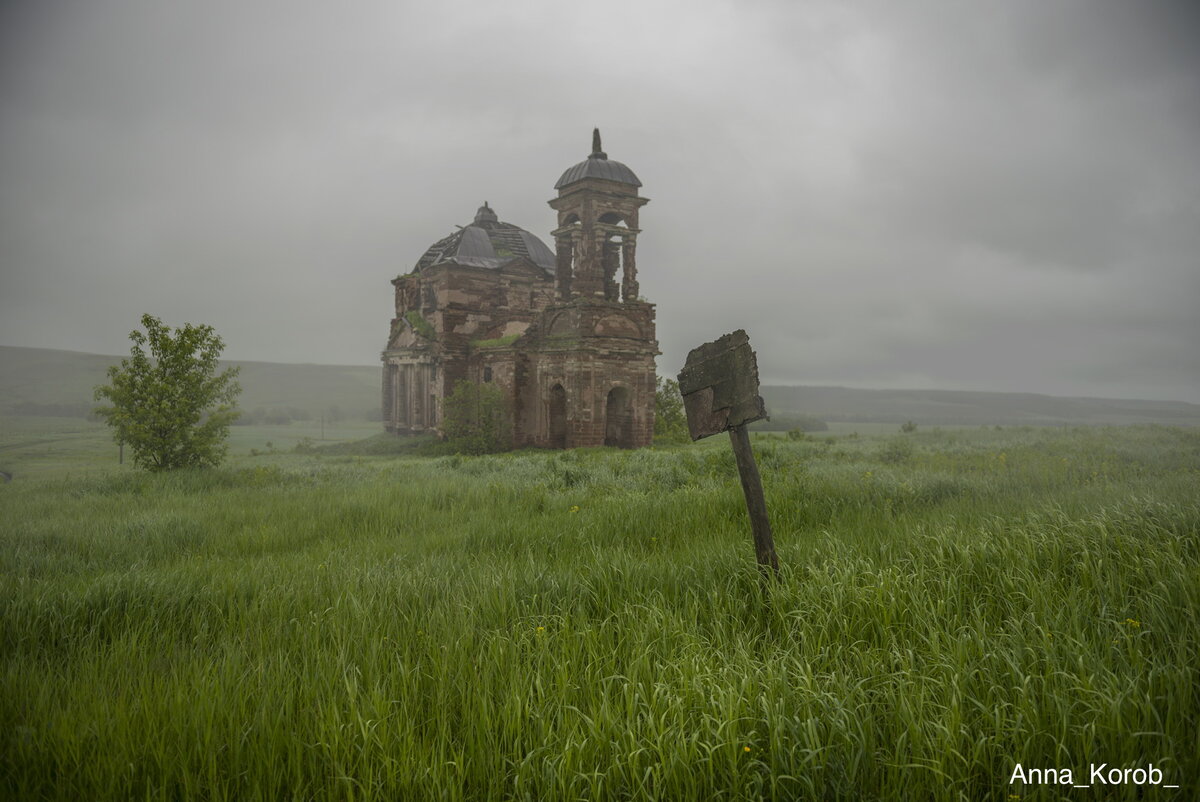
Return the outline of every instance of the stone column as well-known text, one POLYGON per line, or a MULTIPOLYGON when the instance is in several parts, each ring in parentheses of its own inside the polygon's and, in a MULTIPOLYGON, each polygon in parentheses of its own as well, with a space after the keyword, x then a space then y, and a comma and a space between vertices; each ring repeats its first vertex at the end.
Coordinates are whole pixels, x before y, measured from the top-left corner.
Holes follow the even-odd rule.
POLYGON ((606 300, 615 301, 619 300, 619 289, 616 279, 616 274, 621 261, 621 253, 622 245, 611 238, 606 238, 604 245, 604 295, 606 300))
POLYGON ((639 285, 637 281, 635 256, 636 246, 636 238, 634 234, 630 233, 625 235, 622 245, 622 263, 623 267, 622 288, 622 300, 628 302, 637 300, 639 293, 639 285))
POLYGON ((385 429, 392 429, 395 424, 395 419, 393 406, 395 375, 396 370, 395 365, 385 361, 383 373, 382 390, 382 416, 385 429))
POLYGON ((576 261, 576 267, 572 285, 573 295, 581 296, 585 298, 604 297, 603 270, 602 262, 604 241, 602 232, 591 231, 589 235, 580 237, 580 250, 579 257, 576 261))
POLYGON ((411 386, 410 365, 406 364, 397 365, 396 414, 397 425, 408 429, 412 427, 409 419, 410 401, 409 395, 411 386))
POLYGON ((574 236, 562 234, 556 237, 556 289, 559 300, 568 300, 571 294, 572 272, 575 250, 574 236))

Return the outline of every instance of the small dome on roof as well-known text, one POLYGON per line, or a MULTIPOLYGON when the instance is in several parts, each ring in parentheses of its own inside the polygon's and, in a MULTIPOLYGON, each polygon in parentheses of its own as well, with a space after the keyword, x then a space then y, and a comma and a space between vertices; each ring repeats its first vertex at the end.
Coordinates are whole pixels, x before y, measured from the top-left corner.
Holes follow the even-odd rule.
POLYGON ((418 261, 414 269, 419 271, 437 264, 448 263, 480 267, 496 268, 516 258, 524 257, 548 272, 555 269, 555 257, 552 251, 533 234, 515 225, 499 221, 495 211, 485 202, 477 211, 473 223, 458 230, 430 246, 418 261))
POLYGON ((601 148, 599 129, 594 129, 593 138, 593 151, 588 158, 565 171, 555 185, 555 189, 561 189, 571 184, 586 178, 596 178, 628 184, 639 187, 643 185, 630 168, 620 162, 608 159, 607 155, 601 148))
POLYGON ((494 211, 489 206, 485 200, 484 203, 478 210, 474 219, 474 223, 493 222, 498 222, 498 218, 494 211))

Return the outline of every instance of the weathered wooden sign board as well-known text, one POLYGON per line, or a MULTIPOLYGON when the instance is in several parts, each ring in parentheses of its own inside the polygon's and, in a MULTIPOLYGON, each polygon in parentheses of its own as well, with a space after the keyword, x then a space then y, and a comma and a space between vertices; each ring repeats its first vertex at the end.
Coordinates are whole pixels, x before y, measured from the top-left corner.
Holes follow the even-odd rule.
POLYGON ((691 350, 678 379, 685 407, 691 438, 696 440, 767 417, 763 401, 758 394, 759 386, 756 356, 749 344, 748 336, 744 330, 738 330, 691 350))
POLYGON ((765 576, 777 576, 779 568, 759 473, 752 452, 746 424, 767 417, 763 401, 759 394, 759 383, 756 357, 744 330, 738 330, 691 350, 678 378, 691 437, 695 440, 728 430, 750 516, 758 566, 765 576))

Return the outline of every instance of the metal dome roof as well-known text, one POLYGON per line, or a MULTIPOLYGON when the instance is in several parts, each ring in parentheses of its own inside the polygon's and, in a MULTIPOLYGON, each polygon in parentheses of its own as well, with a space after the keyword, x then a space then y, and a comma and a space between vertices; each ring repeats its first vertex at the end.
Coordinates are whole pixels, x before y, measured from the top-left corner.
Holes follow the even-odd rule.
POLYGON ((552 251, 533 234, 515 225, 499 221, 497 216, 485 201, 476 214, 473 223, 443 238, 429 247, 416 264, 415 269, 419 271, 437 264, 446 263, 492 268, 496 268, 518 257, 524 257, 548 271, 555 270, 555 257, 552 251))
POLYGON ((607 155, 601 148, 599 129, 594 129, 593 138, 593 151, 588 158, 565 171, 555 185, 555 189, 559 189, 586 178, 598 178, 628 184, 639 187, 643 185, 630 168, 621 162, 609 160, 607 155))

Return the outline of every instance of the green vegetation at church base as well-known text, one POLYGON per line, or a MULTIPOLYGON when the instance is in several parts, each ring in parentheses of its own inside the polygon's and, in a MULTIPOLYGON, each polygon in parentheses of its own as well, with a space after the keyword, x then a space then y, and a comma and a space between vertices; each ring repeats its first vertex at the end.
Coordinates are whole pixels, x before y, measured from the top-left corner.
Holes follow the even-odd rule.
POLYGON ((1177 429, 984 429, 883 436, 755 437, 784 574, 764 609, 738 480, 726 439, 643 451, 522 452, 485 457, 383 455, 376 444, 324 452, 236 456, 222 469, 151 474, 98 465, 88 440, 86 469, 46 470, 0 487, 0 798, 35 799, 1002 799, 1048 790, 1009 782, 1017 763, 1027 768, 1155 767, 1182 790, 1104 788, 1104 799, 1194 793, 1200 772, 1200 433, 1177 429))

